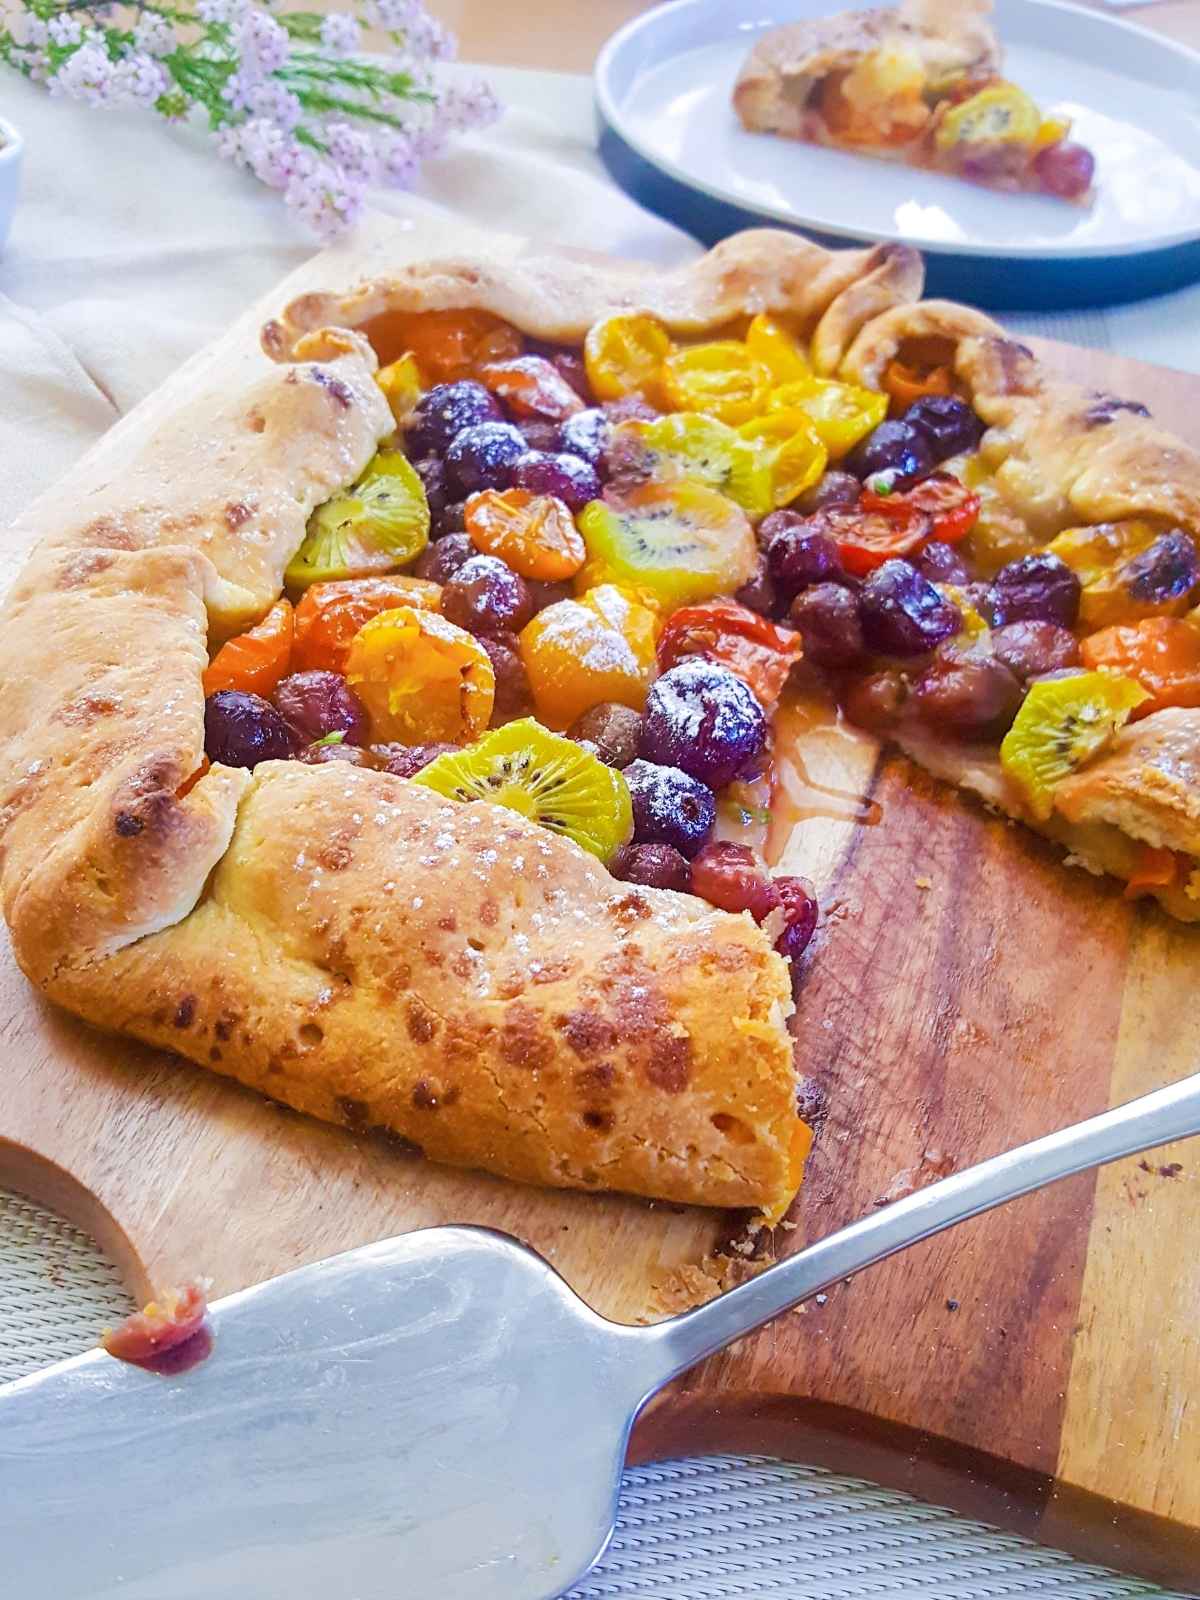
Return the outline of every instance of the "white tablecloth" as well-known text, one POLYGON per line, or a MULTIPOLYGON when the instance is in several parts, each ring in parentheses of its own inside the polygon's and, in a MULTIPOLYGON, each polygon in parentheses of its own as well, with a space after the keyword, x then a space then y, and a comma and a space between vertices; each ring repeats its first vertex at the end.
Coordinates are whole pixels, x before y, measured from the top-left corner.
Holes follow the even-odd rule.
MULTIPOLYGON (((312 243, 269 192, 216 160, 197 132, 153 126, 147 117, 99 114, 54 101, 5 72, 0 111, 21 127, 28 141, 25 189, 0 277, 0 519, 67 467, 114 419, 312 250, 312 243)), ((731 1459, 642 1469, 627 1475, 620 1528, 612 1552, 574 1599, 728 1600, 732 1597, 844 1600, 935 1593, 949 1600, 1058 1596, 1063 1600, 1116 1600, 1153 1591, 893 1494, 813 1469, 731 1459)), ((419 216, 425 205, 447 205, 473 221, 579 246, 665 262, 687 259, 698 247, 612 190, 593 151, 589 86, 583 78, 497 69, 489 73, 510 109, 502 124, 429 168, 420 199, 388 200, 387 207, 419 216)), ((114 1270, 82 1235, 17 1196, 0 1193, 0 1381, 86 1347, 127 1301, 114 1270)), ((1112 312, 1013 320, 1014 326, 1200 371, 1199 290, 1112 312)))

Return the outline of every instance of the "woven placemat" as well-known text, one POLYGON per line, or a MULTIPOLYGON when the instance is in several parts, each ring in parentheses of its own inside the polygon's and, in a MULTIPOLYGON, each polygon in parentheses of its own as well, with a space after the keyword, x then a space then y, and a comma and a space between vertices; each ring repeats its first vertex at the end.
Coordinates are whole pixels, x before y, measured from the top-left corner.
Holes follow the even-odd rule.
MULTIPOLYGON (((728 1456, 635 1468, 625 1474, 618 1529, 601 1567, 567 1600, 762 1600, 773 1595, 794 1600, 875 1600, 876 1596, 937 1595, 942 1600, 1125 1600, 1136 1595, 1170 1598, 1150 1585, 1076 1563, 1069 1557, 861 1481, 814 1468, 754 1458, 728 1456)), ((89 1347, 103 1328, 119 1320, 132 1306, 116 1268, 85 1234, 22 1196, 0 1189, 0 1381, 11 1380, 89 1347)), ((276 1596, 254 1595, 245 1600, 279 1600, 276 1596)))

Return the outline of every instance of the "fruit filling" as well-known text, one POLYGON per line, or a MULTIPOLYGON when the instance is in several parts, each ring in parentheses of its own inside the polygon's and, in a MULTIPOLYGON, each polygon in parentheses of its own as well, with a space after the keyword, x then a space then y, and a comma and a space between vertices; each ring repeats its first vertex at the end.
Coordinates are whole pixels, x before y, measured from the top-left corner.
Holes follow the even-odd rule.
POLYGON ((1090 151, 1070 139, 1071 123, 1062 117, 1044 115, 1027 92, 1003 78, 964 74, 937 82, 929 78, 916 51, 888 46, 866 54, 852 68, 832 73, 814 85, 806 107, 814 133, 860 150, 884 154, 902 152, 912 162, 999 189, 1033 191, 1074 202, 1086 201, 1092 187, 1096 164, 1090 151))
MULTIPOLYGON (((253 628, 220 646, 204 675, 206 759, 250 768, 267 759, 367 766, 418 782, 458 802, 504 806, 573 841, 628 883, 683 892, 756 918, 785 957, 799 957, 817 926, 817 904, 803 880, 777 876, 743 839, 721 837, 728 816, 769 823, 776 784, 772 722, 792 683, 823 684, 848 719, 885 734, 932 734, 990 764, 1013 812, 1041 824, 1055 815, 1057 787, 1107 750, 1123 725, 1165 707, 1200 705, 1200 557, 1186 531, 1137 518, 1086 527, 1030 526, 1009 507, 991 469, 984 426, 958 385, 945 341, 916 343, 887 365, 880 392, 816 376, 801 329, 765 312, 713 336, 681 340, 650 315, 624 312, 595 324, 579 349, 543 344, 484 314, 437 312, 391 319, 381 382, 397 427, 356 482, 318 509, 286 574, 287 591, 253 628)), ((963 98, 939 125, 963 141, 1029 128, 1025 110, 995 86, 963 98)), ((1125 840, 1129 893, 1153 893, 1188 880, 1196 863, 1125 840)))

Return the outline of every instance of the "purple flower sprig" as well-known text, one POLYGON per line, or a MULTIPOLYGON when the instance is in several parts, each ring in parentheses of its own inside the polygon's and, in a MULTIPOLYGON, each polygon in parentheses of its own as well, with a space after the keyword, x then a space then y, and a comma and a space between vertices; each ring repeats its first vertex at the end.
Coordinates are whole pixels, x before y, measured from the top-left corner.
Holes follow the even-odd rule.
POLYGON ((352 0, 353 10, 323 14, 256 5, 250 0, 189 0, 179 5, 98 0, 25 0, 22 11, 7 10, 0 31, 0 59, 55 94, 98 108, 145 108, 172 122, 203 113, 219 151, 280 193, 321 239, 330 239, 355 222, 372 186, 409 188, 424 160, 440 152, 451 135, 490 124, 500 109, 487 83, 439 84, 434 66, 454 57, 455 39, 415 0, 352 0), (375 27, 387 34, 392 48, 386 57, 361 55, 363 27, 375 27))

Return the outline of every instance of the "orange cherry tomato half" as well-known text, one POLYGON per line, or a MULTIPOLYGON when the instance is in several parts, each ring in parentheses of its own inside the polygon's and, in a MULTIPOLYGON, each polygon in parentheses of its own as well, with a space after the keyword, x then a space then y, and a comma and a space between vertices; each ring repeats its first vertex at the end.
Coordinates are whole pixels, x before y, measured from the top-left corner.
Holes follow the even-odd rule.
POLYGON ((518 487, 502 491, 486 490, 468 497, 464 513, 466 529, 478 551, 500 558, 522 577, 556 582, 574 576, 583 565, 588 551, 566 504, 556 496, 534 494, 518 487))
POLYGON ((1200 631, 1184 619, 1155 616, 1133 624, 1110 626, 1084 638, 1079 649, 1084 663, 1090 670, 1104 668, 1137 681, 1151 697, 1138 705, 1132 715, 1134 720, 1168 706, 1200 707, 1200 631))
POLYGON ((813 530, 825 534, 837 544, 844 568, 854 576, 865 577, 889 559, 908 556, 930 537, 932 522, 928 515, 910 506, 903 515, 887 516, 864 507, 840 506, 823 509, 809 520, 813 530))
POLYGON ((285 597, 273 605, 261 622, 248 631, 229 640, 220 648, 203 674, 203 687, 206 697, 222 690, 236 690, 268 696, 289 670, 293 647, 294 627, 292 606, 285 597))
POLYGON ((1133 871, 1128 878, 1123 898, 1133 900, 1154 889, 1168 887, 1175 883, 1180 874, 1185 859, 1169 849, 1142 844, 1140 848, 1138 860, 1133 871))
POLYGON ((376 615, 402 605, 440 611, 441 587, 436 583, 400 574, 319 582, 309 587, 295 609, 294 671, 323 670, 344 673, 350 644, 356 633, 376 615))
POLYGON ((946 396, 952 394, 952 376, 948 366, 937 366, 925 372, 894 359, 887 364, 883 379, 883 388, 897 409, 903 410, 920 398, 928 396, 946 396))
POLYGON ((383 365, 408 352, 414 357, 426 387, 475 375, 488 362, 506 360, 520 355, 525 344, 519 331, 490 312, 470 309, 391 314, 375 321, 368 333, 383 365))
POLYGON ((801 635, 790 629, 780 627, 733 600, 716 599, 678 609, 670 616, 659 639, 657 651, 659 669, 664 672, 688 656, 699 655, 726 667, 745 681, 768 711, 778 700, 793 664, 802 657, 801 635))
POLYGON ((560 422, 584 409, 584 402, 559 371, 545 358, 537 356, 520 356, 509 360, 487 363, 479 369, 478 378, 492 392, 504 400, 510 409, 518 415, 560 422))
POLYGON ((952 544, 964 538, 976 522, 981 504, 980 497, 972 492, 959 480, 949 473, 934 473, 906 491, 883 495, 864 490, 860 502, 865 509, 898 520, 905 520, 914 509, 930 518, 932 525, 931 538, 952 544))

